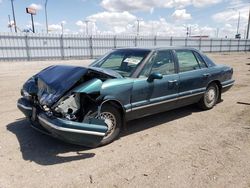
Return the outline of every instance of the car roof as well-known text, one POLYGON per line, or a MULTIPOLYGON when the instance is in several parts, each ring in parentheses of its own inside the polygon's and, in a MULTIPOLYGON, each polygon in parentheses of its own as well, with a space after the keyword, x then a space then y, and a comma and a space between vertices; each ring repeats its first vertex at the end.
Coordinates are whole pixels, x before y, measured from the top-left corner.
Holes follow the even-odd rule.
POLYGON ((151 51, 166 50, 193 50, 198 51, 197 49, 190 47, 173 46, 172 46, 169 46, 165 47, 148 47, 144 48, 138 47, 133 47, 119 48, 113 49, 116 50, 146 50, 151 51))

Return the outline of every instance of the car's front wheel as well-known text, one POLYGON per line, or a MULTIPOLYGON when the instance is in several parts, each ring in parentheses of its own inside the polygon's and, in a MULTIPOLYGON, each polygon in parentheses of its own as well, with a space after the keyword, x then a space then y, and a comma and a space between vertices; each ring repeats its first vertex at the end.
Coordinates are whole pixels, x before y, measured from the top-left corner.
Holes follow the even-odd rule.
POLYGON ((218 84, 213 83, 209 85, 206 90, 202 98, 201 99, 198 104, 199 104, 199 105, 202 109, 207 110, 212 109, 216 104, 218 100, 219 94, 219 89, 217 85, 218 84))
POLYGON ((102 106, 100 114, 96 117, 104 120, 108 127, 108 130, 106 134, 100 144, 99 144, 100 146, 108 144, 115 140, 119 135, 122 126, 122 122, 121 115, 118 109, 108 104, 104 104, 104 106, 102 106))

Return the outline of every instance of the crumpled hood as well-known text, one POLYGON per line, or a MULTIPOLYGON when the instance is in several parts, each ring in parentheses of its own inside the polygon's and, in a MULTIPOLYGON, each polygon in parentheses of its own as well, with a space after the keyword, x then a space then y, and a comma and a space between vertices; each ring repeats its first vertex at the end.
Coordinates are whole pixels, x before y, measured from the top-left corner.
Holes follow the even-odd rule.
POLYGON ((61 97, 70 89, 87 73, 88 69, 83 67, 77 66, 55 65, 56 66, 51 66, 43 70, 36 75, 34 76, 37 81, 38 90, 37 94, 39 101, 41 105, 45 105, 49 107, 61 97))

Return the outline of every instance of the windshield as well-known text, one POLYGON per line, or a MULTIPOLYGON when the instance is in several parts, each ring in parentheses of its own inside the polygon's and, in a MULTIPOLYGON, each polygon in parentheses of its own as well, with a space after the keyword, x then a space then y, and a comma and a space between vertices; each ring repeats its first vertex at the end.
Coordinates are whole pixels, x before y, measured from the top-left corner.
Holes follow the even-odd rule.
POLYGON ((113 51, 104 57, 97 61, 92 64, 91 66, 96 67, 108 69, 110 69, 118 73, 124 77, 130 77, 131 75, 138 66, 145 58, 149 53, 151 51, 147 50, 129 49, 125 50, 117 50, 113 51))

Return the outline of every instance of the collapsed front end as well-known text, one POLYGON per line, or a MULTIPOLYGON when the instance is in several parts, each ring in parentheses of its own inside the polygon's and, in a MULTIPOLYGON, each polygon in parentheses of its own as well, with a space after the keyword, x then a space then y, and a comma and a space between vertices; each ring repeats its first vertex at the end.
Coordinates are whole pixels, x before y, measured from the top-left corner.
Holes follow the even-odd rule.
POLYGON ((46 112, 41 109, 39 105, 33 104, 25 98, 19 98, 17 105, 18 107, 30 121, 32 127, 44 133, 52 136, 67 142, 79 145, 90 147, 96 147, 101 141, 105 135, 107 131, 107 126, 103 120, 95 118, 88 119, 83 122, 78 122, 56 117, 50 112, 46 112))
POLYGON ((99 90, 102 84, 103 75, 96 75, 97 73, 87 71, 84 69, 77 69, 70 67, 63 68, 64 76, 61 75, 57 77, 50 75, 56 72, 62 72, 62 67, 51 67, 42 71, 28 80, 24 85, 21 91, 22 97, 17 101, 17 106, 30 121, 33 128, 47 134, 67 142, 88 147, 94 147, 98 146, 105 136, 108 131, 108 127, 104 120, 98 117, 98 108, 101 102, 99 90), (75 74, 78 70, 78 75, 75 74), (74 71, 74 76, 72 77, 73 73, 74 71))

